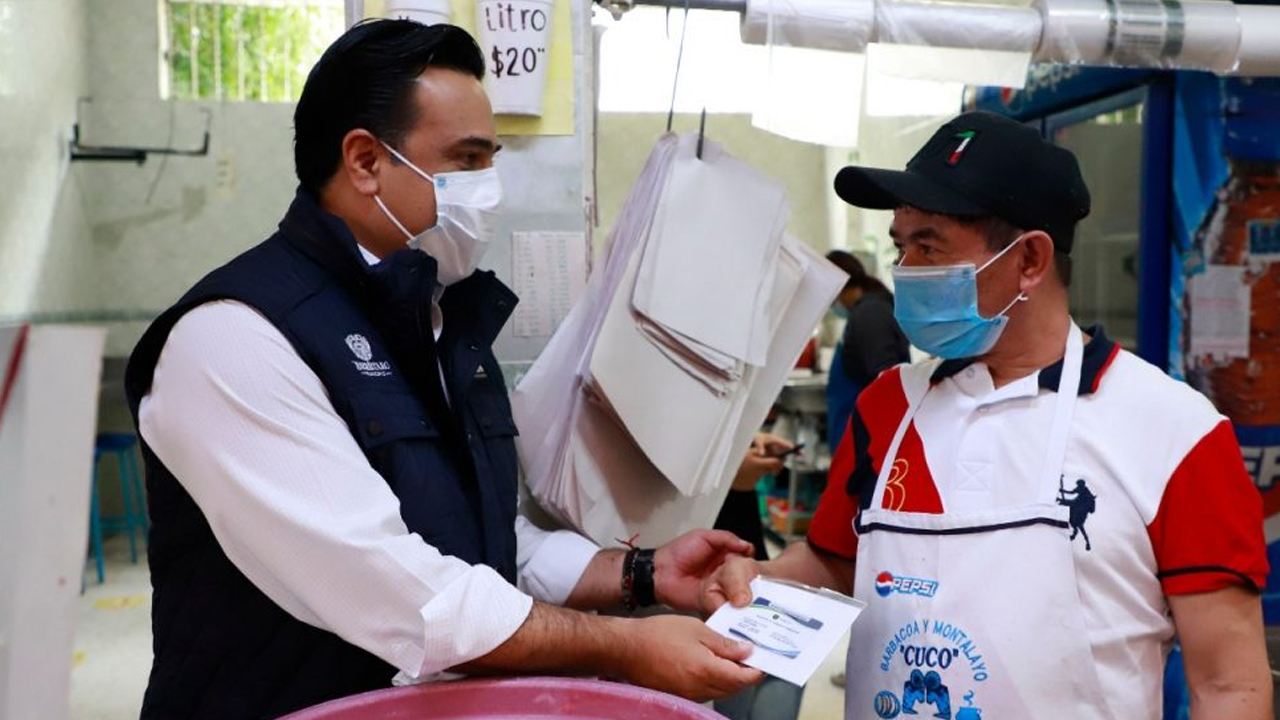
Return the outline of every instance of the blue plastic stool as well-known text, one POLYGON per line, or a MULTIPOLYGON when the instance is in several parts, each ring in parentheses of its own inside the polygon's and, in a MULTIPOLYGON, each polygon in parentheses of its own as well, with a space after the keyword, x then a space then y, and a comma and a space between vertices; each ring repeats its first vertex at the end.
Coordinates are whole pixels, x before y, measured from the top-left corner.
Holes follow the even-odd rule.
MULTIPOLYGON (((95 447, 93 462, 93 474, 91 485, 90 530, 90 542, 95 561, 98 580, 101 585, 105 580, 104 561, 102 547, 102 531, 97 487, 96 470, 100 455, 100 451, 95 447)), ((82 581, 82 592, 84 591, 82 581)))
POLYGON ((145 546, 149 524, 145 504, 145 493, 134 450, 137 438, 131 433, 105 433, 97 435, 94 457, 94 473, 91 500, 90 535, 99 582, 104 582, 105 578, 102 540, 103 530, 128 532, 130 546, 131 562, 137 563, 137 544, 135 530, 139 531, 145 546), (121 487, 124 515, 115 517, 102 517, 100 513, 98 461, 105 455, 115 455, 121 487))

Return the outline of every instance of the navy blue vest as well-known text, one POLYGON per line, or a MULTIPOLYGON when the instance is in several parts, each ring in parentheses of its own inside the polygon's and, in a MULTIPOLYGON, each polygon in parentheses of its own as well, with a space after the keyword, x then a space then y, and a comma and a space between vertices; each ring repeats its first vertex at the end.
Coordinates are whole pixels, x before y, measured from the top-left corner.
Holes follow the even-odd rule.
MULTIPOLYGON (((254 307, 279 329, 323 383, 333 405, 370 462, 397 496, 407 528, 441 551, 472 564, 487 564, 514 583, 517 480, 516 432, 501 372, 490 347, 517 301, 513 293, 486 271, 451 286, 440 301, 446 324, 438 342, 431 329, 430 300, 435 284, 435 260, 420 252, 405 249, 368 268, 346 226, 300 191, 274 236, 208 275, 151 325, 131 356, 126 375, 126 390, 136 423, 139 404, 150 388, 156 363, 172 327, 189 310, 213 300, 233 299, 254 307), (448 402, 437 369, 437 358, 443 368, 448 402)), ((218 544, 201 511, 176 478, 142 442, 152 526, 149 553, 153 590, 154 663, 142 713, 143 718, 269 718, 337 697, 389 685, 395 669, 364 650, 289 616, 234 567, 218 544)))

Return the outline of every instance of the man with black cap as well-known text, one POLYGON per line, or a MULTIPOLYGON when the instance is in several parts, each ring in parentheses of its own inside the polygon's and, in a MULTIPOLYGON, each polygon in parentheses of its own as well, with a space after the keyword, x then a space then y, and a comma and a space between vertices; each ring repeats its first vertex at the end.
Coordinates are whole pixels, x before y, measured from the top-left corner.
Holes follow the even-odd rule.
POLYGON ((909 713, 965 720, 996 718, 1132 719, 1161 717, 1164 662, 1176 632, 1183 650, 1194 718, 1270 718, 1272 696, 1258 593, 1267 572, 1260 499, 1247 474, 1230 425, 1204 398, 1116 345, 1097 326, 1081 332, 1068 312, 1069 257, 1077 222, 1089 212, 1089 196, 1073 154, 1044 141, 1036 130, 994 114, 965 113, 943 126, 901 172, 849 166, 834 181, 839 196, 855 206, 894 210, 896 317, 913 344, 936 358, 886 371, 864 391, 838 450, 806 543, 795 544, 773 562, 733 559, 703 583, 703 610, 750 601, 749 580, 760 573, 853 592, 869 604, 851 632, 847 672, 846 718, 890 718, 909 713))

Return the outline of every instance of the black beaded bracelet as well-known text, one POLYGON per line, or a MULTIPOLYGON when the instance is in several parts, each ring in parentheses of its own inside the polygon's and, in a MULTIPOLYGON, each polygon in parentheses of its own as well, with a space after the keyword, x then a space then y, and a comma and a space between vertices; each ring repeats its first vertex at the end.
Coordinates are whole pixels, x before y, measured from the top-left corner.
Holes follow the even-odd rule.
POLYGON ((637 608, 634 592, 634 569, 636 556, 640 552, 639 548, 630 548, 624 557, 621 580, 622 598, 624 608, 629 612, 633 611, 637 608))

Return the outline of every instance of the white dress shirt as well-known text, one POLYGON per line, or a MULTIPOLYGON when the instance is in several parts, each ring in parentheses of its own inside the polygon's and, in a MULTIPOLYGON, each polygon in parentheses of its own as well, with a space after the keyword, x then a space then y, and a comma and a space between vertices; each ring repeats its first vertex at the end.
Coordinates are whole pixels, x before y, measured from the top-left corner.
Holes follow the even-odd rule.
POLYGON ((256 310, 235 301, 217 301, 193 309, 174 326, 157 363, 150 393, 140 402, 140 435, 196 501, 229 559, 261 591, 297 619, 333 633, 389 662, 409 681, 428 679, 445 669, 485 655, 507 640, 525 622, 534 598, 559 605, 565 601, 598 548, 572 531, 544 532, 522 517, 516 521, 519 590, 486 565, 473 566, 440 552, 409 531, 400 516, 398 499, 369 463, 330 402, 323 384, 279 331, 256 310))

